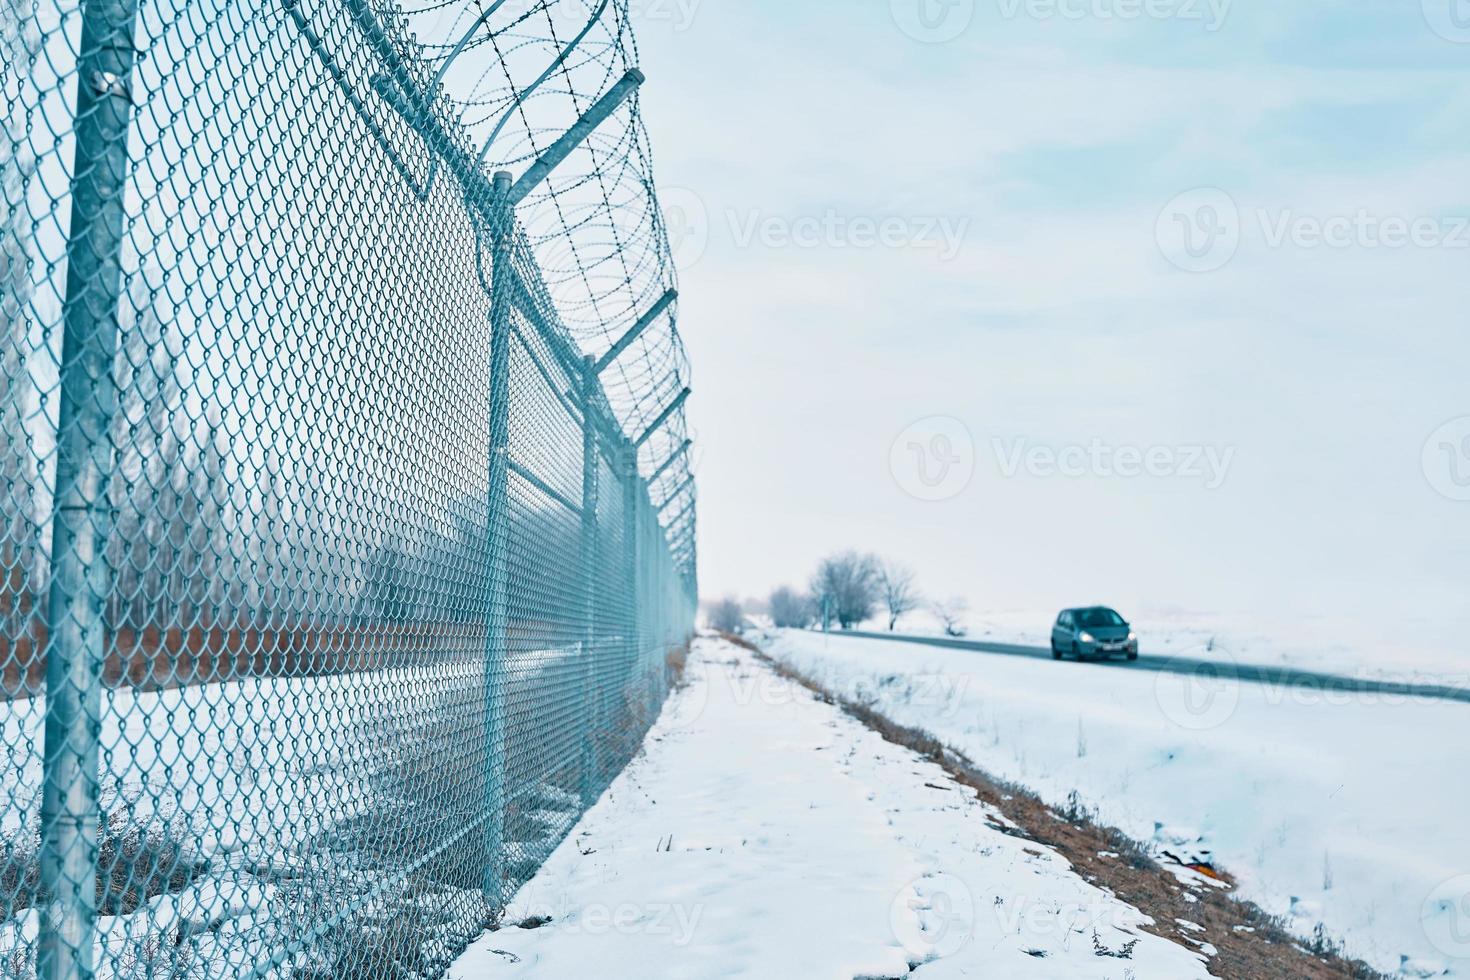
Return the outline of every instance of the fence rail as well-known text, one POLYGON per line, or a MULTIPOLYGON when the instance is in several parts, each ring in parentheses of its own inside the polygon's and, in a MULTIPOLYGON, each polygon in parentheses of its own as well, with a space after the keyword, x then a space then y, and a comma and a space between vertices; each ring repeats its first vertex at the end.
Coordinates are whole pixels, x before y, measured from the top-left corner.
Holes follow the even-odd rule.
POLYGON ((0 176, 0 723, 9 760, 0 799, 0 978, 435 978, 488 925, 636 751, 680 666, 695 610, 695 493, 684 408, 689 391, 668 235, 656 203, 628 0, 0 0, 0 76, 8 99, 0 176))

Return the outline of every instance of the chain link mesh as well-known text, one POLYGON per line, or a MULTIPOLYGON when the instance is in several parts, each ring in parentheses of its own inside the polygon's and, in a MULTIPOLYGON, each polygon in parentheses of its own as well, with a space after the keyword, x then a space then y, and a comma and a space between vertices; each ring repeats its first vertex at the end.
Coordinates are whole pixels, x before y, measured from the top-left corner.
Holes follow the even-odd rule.
POLYGON ((0 156, 0 723, 8 756, 0 822, 0 978, 435 978, 487 926, 636 751, 674 676, 695 615, 694 494, 683 405, 688 383, 666 230, 656 203, 628 0, 76 0, 0 0, 6 131, 0 156))

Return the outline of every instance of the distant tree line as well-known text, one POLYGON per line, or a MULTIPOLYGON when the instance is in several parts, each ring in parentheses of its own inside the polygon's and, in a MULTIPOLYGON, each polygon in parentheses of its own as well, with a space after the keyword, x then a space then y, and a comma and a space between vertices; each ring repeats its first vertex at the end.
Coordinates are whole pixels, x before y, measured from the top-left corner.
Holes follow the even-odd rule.
MULTIPOLYGON (((918 589, 913 571, 904 565, 872 554, 849 550, 822 558, 804 590, 784 585, 772 591, 765 605, 773 626, 785 629, 807 629, 816 626, 851 630, 878 617, 890 632, 896 631, 902 618, 923 608, 931 612, 946 633, 956 637, 964 634, 963 620, 969 605, 961 598, 928 601, 918 589)), ((745 611, 738 600, 729 597, 716 603, 708 612, 712 628, 734 632, 745 622, 745 611)))

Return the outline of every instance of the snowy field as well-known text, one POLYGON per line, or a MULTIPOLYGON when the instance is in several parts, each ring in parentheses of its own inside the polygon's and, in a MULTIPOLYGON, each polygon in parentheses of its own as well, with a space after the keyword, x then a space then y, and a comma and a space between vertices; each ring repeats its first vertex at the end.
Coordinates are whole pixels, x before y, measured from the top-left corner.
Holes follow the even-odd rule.
POLYGON ((811 978, 898 977, 1074 978, 1179 980, 1208 976, 1201 954, 1139 930, 1145 917, 1080 878, 1054 851, 995 829, 999 817, 932 764, 890 743, 721 640, 697 643, 686 687, 675 693, 638 757, 516 898, 501 930, 486 935, 449 972, 457 980, 505 977, 811 978))
POLYGON ((1025 784, 1056 805, 1075 791, 1105 822, 1166 849, 1212 852, 1216 862, 1239 879, 1243 892, 1306 936, 1321 922, 1354 956, 1403 975, 1470 977, 1470 784, 1463 777, 1470 736, 1470 706, 1375 695, 1351 695, 1223 682, 1215 686, 1181 675, 981 654, 788 630, 763 640, 769 652, 836 690, 862 697, 898 723, 927 729, 997 776, 1025 784))
MULTIPOLYGON (((1353 621, 1350 627, 1342 620, 1306 615, 1290 622, 1264 621, 1252 615, 1128 607, 1122 604, 1117 610, 1131 621, 1139 635, 1142 654, 1190 657, 1253 665, 1278 666, 1335 673, 1361 678, 1470 687, 1470 660, 1462 649, 1445 649, 1441 643, 1392 620, 1353 621)), ((959 617, 966 639, 1046 648, 1058 610, 982 610, 977 606, 959 617)), ((927 610, 919 609, 902 617, 897 632, 912 635, 943 636, 943 625, 927 610)), ((865 630, 884 631, 887 619, 864 623, 865 630)))
MULTIPOLYGON (((484 665, 466 658, 419 667, 311 677, 260 678, 152 692, 107 691, 101 725, 103 810, 147 831, 167 827, 190 863, 198 865, 182 887, 157 894, 122 914, 100 916, 101 979, 164 976, 180 980, 251 975, 272 978, 304 975, 305 965, 354 939, 356 918, 398 901, 401 869, 443 838, 445 813, 455 814, 452 833, 468 842, 482 831, 477 821, 458 819, 462 797, 484 798, 473 781, 483 770, 484 665), (188 963, 140 961, 158 939, 189 932, 188 963), (374 864, 373 841, 391 840, 391 859, 374 864), (326 935, 315 943, 302 939, 311 927, 326 935), (393 839, 410 826, 417 839, 393 839)), ((581 802, 550 782, 539 782, 562 746, 547 731, 565 728, 551 700, 580 680, 583 670, 575 646, 518 655, 507 673, 505 699, 523 718, 512 765, 526 816, 507 825, 513 843, 525 856, 544 854, 576 817, 581 802)), ((0 729, 11 758, 0 800, 0 842, 33 860, 40 802, 45 697, 0 702, 0 729)), ((437 911, 436 925, 446 934, 463 929, 464 910, 480 900, 477 887, 440 882, 425 901, 437 911)), ((0 975, 23 954, 37 935, 37 909, 25 907, 0 924, 0 975)), ((422 936, 426 945, 440 937, 431 928, 422 936)), ((450 855, 473 854, 461 844, 450 855)))

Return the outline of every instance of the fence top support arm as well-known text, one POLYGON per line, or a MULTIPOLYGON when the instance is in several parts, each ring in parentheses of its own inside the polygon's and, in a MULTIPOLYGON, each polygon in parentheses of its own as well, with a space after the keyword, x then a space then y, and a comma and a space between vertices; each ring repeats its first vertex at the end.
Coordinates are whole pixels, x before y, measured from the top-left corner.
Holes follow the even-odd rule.
POLYGON ((652 474, 646 482, 652 487, 679 459, 685 455, 692 446, 692 439, 686 439, 652 474))
POLYGON ((667 509, 671 503, 678 499, 685 489, 692 485, 694 478, 693 473, 689 473, 680 483, 668 496, 664 501, 656 510, 657 513, 661 513, 667 509))
POLYGON ((508 198, 510 206, 516 206, 563 161, 647 79, 639 69, 632 68, 526 171, 510 190, 508 198))
POLYGON ((685 521, 694 514, 694 500, 689 500, 676 516, 664 526, 665 536, 672 537, 677 531, 682 531, 685 521))
POLYGON ((601 374, 650 326, 661 316, 678 297, 677 289, 669 289, 642 318, 629 329, 595 364, 593 368, 594 373, 601 374))
POLYGON ((634 441, 633 446, 634 450, 640 449, 669 419, 688 399, 692 393, 691 389, 686 387, 680 393, 646 430, 634 441))

